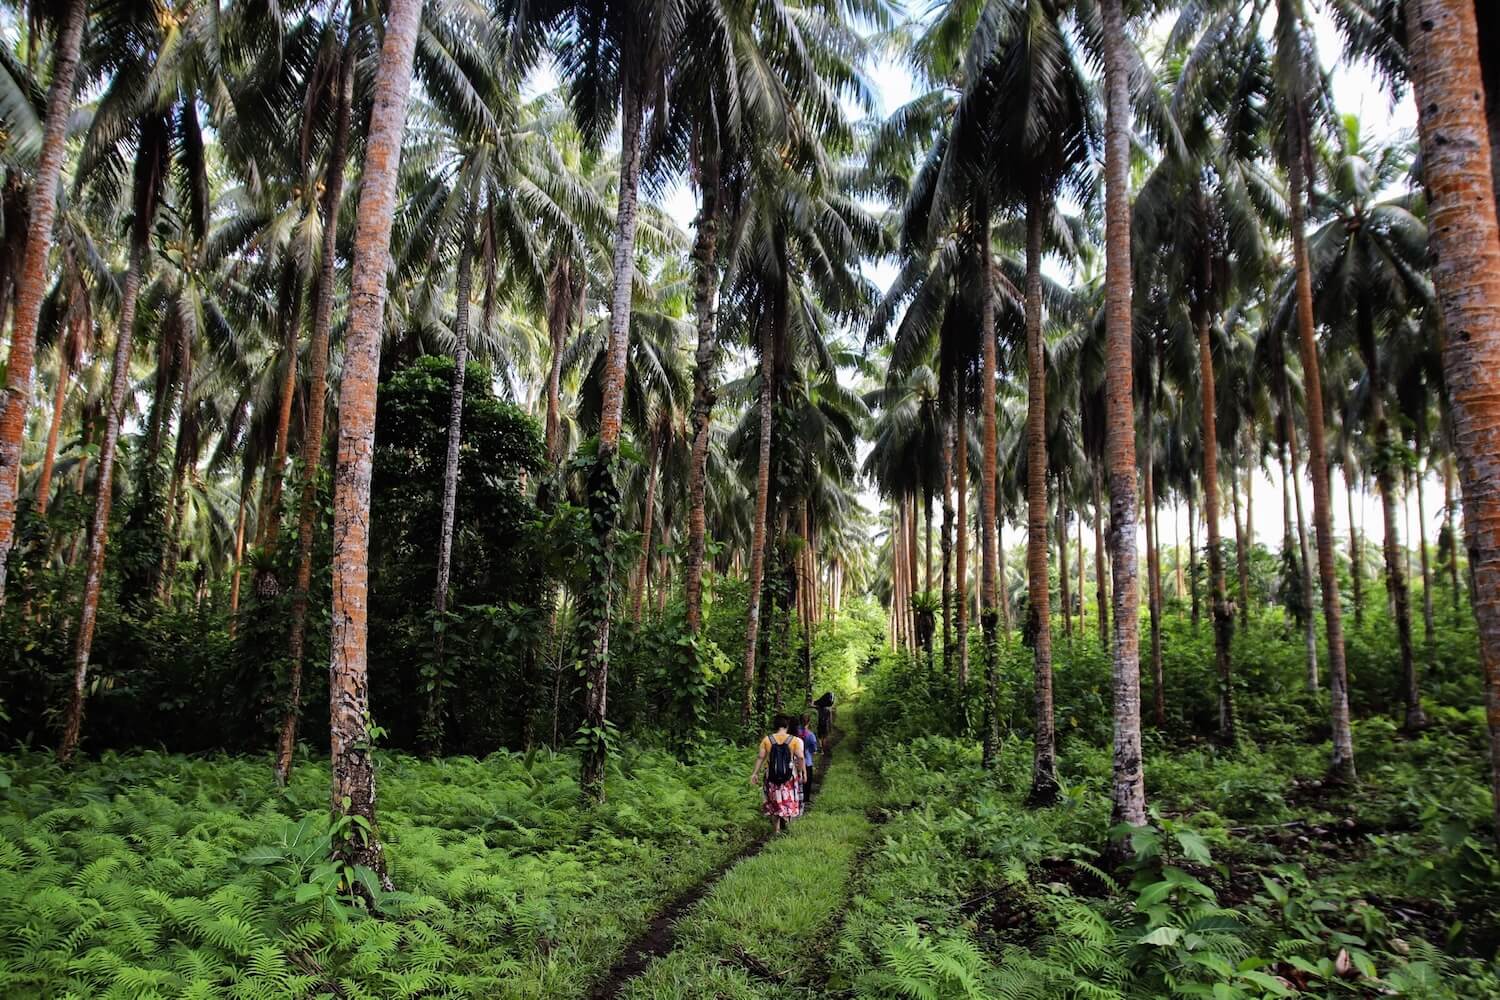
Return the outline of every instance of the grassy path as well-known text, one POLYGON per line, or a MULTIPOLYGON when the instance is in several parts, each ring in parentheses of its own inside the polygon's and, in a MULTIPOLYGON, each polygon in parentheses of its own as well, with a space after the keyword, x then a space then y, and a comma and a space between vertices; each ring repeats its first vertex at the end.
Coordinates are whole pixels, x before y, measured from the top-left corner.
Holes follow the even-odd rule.
POLYGON ((826 772, 812 809, 785 832, 735 864, 690 907, 675 917, 669 930, 670 950, 663 949, 629 979, 609 978, 594 997, 616 996, 629 1000, 754 1000, 818 995, 822 953, 832 944, 830 937, 845 906, 860 853, 874 829, 867 812, 876 802, 876 792, 859 767, 853 739, 843 741, 826 772))

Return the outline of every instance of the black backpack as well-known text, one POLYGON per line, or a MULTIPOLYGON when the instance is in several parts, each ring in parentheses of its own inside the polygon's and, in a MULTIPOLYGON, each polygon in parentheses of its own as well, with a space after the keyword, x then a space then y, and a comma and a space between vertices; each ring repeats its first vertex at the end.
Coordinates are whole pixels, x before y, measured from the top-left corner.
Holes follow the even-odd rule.
POLYGON ((792 780, 794 776, 791 745, 793 739, 789 736, 784 742, 778 743, 773 736, 771 740, 771 748, 767 779, 772 784, 784 784, 792 780))

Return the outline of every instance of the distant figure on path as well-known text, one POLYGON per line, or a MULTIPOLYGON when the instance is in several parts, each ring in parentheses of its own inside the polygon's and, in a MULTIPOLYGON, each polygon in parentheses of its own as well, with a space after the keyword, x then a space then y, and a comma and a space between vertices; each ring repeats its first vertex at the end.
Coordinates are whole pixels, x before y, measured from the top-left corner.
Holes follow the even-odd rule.
POLYGON ((831 691, 825 693, 814 702, 818 715, 817 735, 823 746, 825 754, 830 753, 829 739, 833 723, 834 713, 834 697, 831 691))
POLYGON ((810 804, 810 776, 814 767, 814 758, 819 745, 818 739, 808 727, 809 719, 808 715, 803 715, 798 719, 795 735, 802 740, 804 748, 805 779, 799 786, 801 794, 801 806, 804 813, 810 804))
POLYGON ((781 831, 785 822, 800 815, 798 792, 798 782, 806 777, 805 752, 802 740, 788 731, 793 720, 779 713, 774 720, 775 731, 761 740, 758 754, 750 780, 752 786, 756 784, 763 764, 766 765, 763 812, 772 819, 773 834, 781 831))

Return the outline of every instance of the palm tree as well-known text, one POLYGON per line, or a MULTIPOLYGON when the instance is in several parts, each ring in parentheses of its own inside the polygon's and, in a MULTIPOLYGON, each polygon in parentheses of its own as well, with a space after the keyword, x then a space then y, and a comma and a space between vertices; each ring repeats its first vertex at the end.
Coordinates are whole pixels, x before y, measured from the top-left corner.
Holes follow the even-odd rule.
POLYGON ((332 800, 336 833, 335 852, 349 862, 366 866, 389 882, 375 818, 375 776, 370 744, 366 657, 370 488, 375 418, 375 397, 384 320, 387 263, 414 52, 420 24, 421 4, 415 0, 390 0, 375 78, 374 102, 369 125, 354 236, 348 328, 339 398, 339 429, 333 503, 333 565, 330 706, 332 800))
POLYGON ((0 607, 4 606, 8 559, 13 544, 22 447, 28 409, 31 402, 37 324, 47 283, 47 261, 52 245, 52 232, 57 206, 57 188, 64 160, 67 125, 72 106, 86 12, 86 0, 68 0, 58 29, 44 121, 13 122, 16 111, 32 112, 29 100, 10 100, 5 117, 9 143, 16 147, 39 144, 39 155, 30 195, 24 256, 16 285, 10 352, 7 359, 5 396, 0 401, 0 607))
MULTIPOLYGON (((1428 197, 1431 239, 1435 253, 1432 273, 1448 334, 1444 363, 1445 383, 1452 406, 1453 438, 1460 468, 1475 590, 1474 601, 1492 721, 1500 716, 1500 529, 1500 478, 1492 469, 1495 429, 1500 418, 1492 388, 1500 363, 1500 293, 1495 276, 1500 273, 1500 227, 1483 100, 1475 5, 1459 0, 1408 0, 1405 6, 1413 85, 1418 109, 1423 171, 1428 197)), ((1491 725, 1496 835, 1500 838, 1500 730, 1491 725)))
POLYGON ((1357 119, 1346 119, 1341 151, 1329 168, 1330 188, 1321 200, 1331 217, 1309 237, 1308 254, 1318 292, 1316 306, 1320 320, 1337 335, 1350 336, 1363 364, 1367 380, 1366 405, 1373 430, 1374 472, 1382 503, 1386 580, 1394 607, 1402 670, 1406 729, 1414 731, 1425 726, 1413 646, 1409 595, 1397 517, 1398 470, 1392 449, 1396 446, 1387 412, 1389 389, 1388 360, 1376 346, 1382 340, 1394 345, 1405 317, 1431 299, 1431 289, 1421 270, 1427 253, 1427 233, 1407 196, 1381 200, 1380 193, 1410 171, 1401 150, 1370 146, 1363 141, 1357 119))

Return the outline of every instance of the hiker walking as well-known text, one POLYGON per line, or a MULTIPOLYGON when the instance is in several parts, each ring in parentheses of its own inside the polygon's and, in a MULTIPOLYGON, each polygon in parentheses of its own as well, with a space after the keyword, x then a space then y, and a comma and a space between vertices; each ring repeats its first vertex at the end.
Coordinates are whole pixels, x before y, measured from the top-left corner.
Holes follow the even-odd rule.
POLYGON ((806 777, 805 752, 802 740, 788 731, 793 721, 786 716, 778 714, 774 721, 774 731, 761 740, 758 754, 750 780, 752 786, 756 784, 763 764, 766 766, 763 811, 772 821, 773 833, 779 833, 785 822, 800 815, 798 782, 806 777))
POLYGON ((796 721, 796 736, 802 741, 804 749, 804 779, 799 785, 802 811, 806 811, 810 804, 811 792, 811 777, 814 767, 814 759, 820 742, 808 726, 810 720, 807 715, 802 715, 796 721))
POLYGON ((821 742, 825 755, 831 751, 830 737, 834 716, 834 697, 831 691, 827 691, 813 703, 817 710, 817 738, 821 742))

